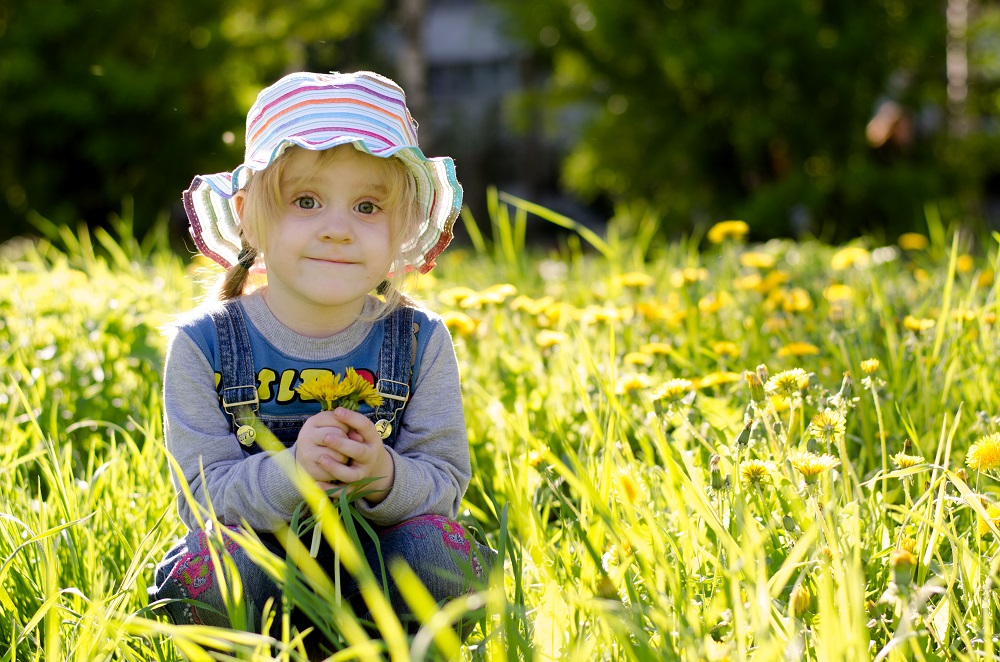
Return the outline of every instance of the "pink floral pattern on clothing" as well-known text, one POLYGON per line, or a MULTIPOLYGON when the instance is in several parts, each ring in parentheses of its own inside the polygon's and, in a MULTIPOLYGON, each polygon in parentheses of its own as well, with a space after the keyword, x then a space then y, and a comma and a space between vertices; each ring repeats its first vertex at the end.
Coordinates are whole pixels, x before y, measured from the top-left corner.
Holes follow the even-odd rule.
POLYGON ((422 515, 388 528, 387 532, 403 528, 412 529, 411 535, 416 538, 425 538, 426 534, 415 528, 414 525, 423 524, 429 524, 439 531, 446 546, 460 554, 463 559, 469 559, 472 571, 478 576, 482 576, 482 570, 478 559, 475 554, 471 552, 471 539, 461 524, 444 516, 438 515, 422 515))
MULTIPOLYGON (((191 599, 196 599, 213 586, 214 580, 213 562, 209 548, 207 533, 202 530, 197 533, 197 546, 182 556, 171 572, 171 577, 180 583, 191 599)), ((226 551, 232 554, 238 549, 238 545, 234 539, 223 533, 223 537, 226 551)), ((195 621, 200 623, 196 610, 192 609, 192 615, 195 621)))

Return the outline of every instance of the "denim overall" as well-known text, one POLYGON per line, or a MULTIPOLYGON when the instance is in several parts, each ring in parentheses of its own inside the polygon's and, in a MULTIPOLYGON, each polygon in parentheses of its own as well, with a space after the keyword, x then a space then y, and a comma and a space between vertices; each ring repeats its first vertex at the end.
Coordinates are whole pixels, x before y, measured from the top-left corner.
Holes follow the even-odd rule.
MULTIPOLYGON (((374 527, 379 547, 359 528, 363 554, 379 583, 382 576, 378 555, 379 548, 385 563, 399 556, 411 567, 438 603, 463 595, 473 589, 473 578, 482 585, 496 553, 472 539, 460 524, 441 515, 424 515, 387 527, 374 527)), ((157 605, 175 624, 200 624, 231 627, 209 550, 209 535, 203 530, 190 530, 155 569, 155 585, 148 589, 150 602, 173 600, 157 605)), ((268 416, 259 414, 256 381, 250 342, 241 306, 227 301, 213 317, 219 337, 222 406, 229 416, 232 433, 257 416, 286 447, 292 447, 307 416, 297 417, 268 416)), ((395 443, 409 391, 413 346, 413 309, 401 305, 384 320, 385 332, 380 352, 377 388, 383 395, 383 406, 363 412, 374 422, 389 421, 388 432, 382 442, 391 448, 395 443)), ((273 597, 276 610, 281 604, 279 587, 231 537, 223 535, 226 549, 240 575, 245 600, 253 617, 248 621, 259 630, 261 612, 267 600, 273 597)), ((361 618, 369 618, 355 581, 346 571, 341 573, 341 595, 361 618)), ((388 591, 392 606, 403 622, 413 624, 409 610, 390 577, 388 591)), ((324 541, 320 546, 317 561, 330 578, 334 576, 335 554, 324 541)), ((257 535, 271 552, 283 558, 285 551, 274 535, 258 531, 257 535)), ((263 452, 255 441, 244 449, 248 454, 263 452)))

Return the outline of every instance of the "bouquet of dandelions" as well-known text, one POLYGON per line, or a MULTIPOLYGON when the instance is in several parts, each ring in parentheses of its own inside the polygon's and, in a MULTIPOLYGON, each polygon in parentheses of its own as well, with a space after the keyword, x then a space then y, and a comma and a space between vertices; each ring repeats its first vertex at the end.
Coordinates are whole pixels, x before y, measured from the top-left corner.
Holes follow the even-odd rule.
MULTIPOLYGON (((295 389, 302 399, 310 399, 318 401, 324 411, 331 411, 341 407, 357 412, 363 403, 375 408, 383 403, 383 396, 365 379, 352 368, 348 368, 342 377, 335 373, 325 373, 307 380, 295 389)), ((348 490, 337 488, 340 510, 354 516, 344 518, 344 523, 348 533, 360 550, 360 544, 352 519, 356 519, 371 536, 375 535, 361 516, 349 504, 368 493, 358 489, 376 479, 372 478, 353 484, 354 489, 348 490)), ((302 537, 312 528, 313 533, 310 549, 310 555, 315 558, 318 552, 321 536, 321 529, 316 514, 299 521, 305 510, 305 501, 295 510, 290 527, 302 537)), ((339 562, 335 566, 337 585, 339 590, 339 562)))
POLYGON ((359 409, 361 402, 373 407, 381 406, 383 400, 382 395, 366 380, 362 377, 352 368, 347 368, 343 378, 334 373, 326 373, 306 381, 295 390, 302 398, 317 400, 321 405, 323 410, 329 411, 341 407, 355 411, 359 409))

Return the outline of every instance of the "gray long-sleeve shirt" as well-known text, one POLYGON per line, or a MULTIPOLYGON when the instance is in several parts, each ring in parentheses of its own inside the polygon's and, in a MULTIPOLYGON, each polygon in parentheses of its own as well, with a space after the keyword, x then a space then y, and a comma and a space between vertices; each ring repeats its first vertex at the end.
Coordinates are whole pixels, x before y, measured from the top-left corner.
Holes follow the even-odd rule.
MULTIPOLYGON (((288 521, 301 498, 288 473, 296 471, 295 446, 279 452, 247 454, 230 429, 229 420, 219 404, 217 386, 220 373, 217 336, 206 305, 179 321, 169 342, 164 375, 164 421, 166 445, 197 502, 206 506, 208 499, 222 523, 237 526, 243 518, 254 530, 272 531, 288 521)), ((376 525, 391 525, 422 514, 439 514, 454 518, 471 477, 469 451, 462 406, 457 362, 449 332, 439 317, 419 308, 414 315, 417 339, 410 398, 402 414, 401 426, 393 448, 387 448, 395 464, 395 482, 383 501, 373 506, 363 499, 354 502, 360 513, 376 525)), ((294 391, 303 370, 331 370, 342 374, 347 367, 376 374, 383 323, 358 321, 334 336, 318 339, 297 335, 274 318, 260 293, 241 297, 253 349, 261 411, 265 415, 292 415, 319 411, 318 403, 301 401, 294 391)), ((179 489, 178 509, 183 522, 191 529, 198 527, 188 502, 179 489)), ((181 478, 174 469, 173 478, 178 490, 181 478)))

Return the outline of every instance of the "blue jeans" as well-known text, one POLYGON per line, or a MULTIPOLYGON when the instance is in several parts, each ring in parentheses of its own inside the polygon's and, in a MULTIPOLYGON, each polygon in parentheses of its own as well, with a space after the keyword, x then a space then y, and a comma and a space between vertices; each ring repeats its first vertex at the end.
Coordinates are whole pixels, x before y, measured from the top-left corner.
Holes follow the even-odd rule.
MULTIPOLYGON (((483 586, 496 553, 475 541, 460 524, 443 516, 423 515, 376 531, 382 556, 387 569, 392 559, 400 558, 408 564, 436 601, 440 603, 463 595, 483 586)), ((148 589, 150 601, 172 600, 157 606, 176 624, 200 624, 232 628, 208 548, 208 534, 200 529, 188 533, 167 555, 155 570, 155 584, 148 589)), ((273 598, 275 612, 281 609, 281 590, 271 576, 253 562, 241 546, 224 534, 225 550, 233 560, 243 586, 244 600, 251 614, 248 623, 259 631, 262 611, 269 598, 273 598)), ((355 581, 346 571, 341 573, 341 596, 361 619, 371 619, 355 581)), ((387 570, 388 590, 391 605, 403 624, 413 630, 417 625, 387 570)), ((364 555, 377 581, 381 584, 382 575, 376 545, 364 532, 359 530, 364 555)), ((332 579, 334 572, 334 551, 324 542, 320 547, 317 562, 332 579)), ((260 539, 272 553, 284 558, 284 549, 272 534, 259 534, 260 539)), ((302 614, 292 610, 292 622, 301 629, 311 624, 302 614)))

